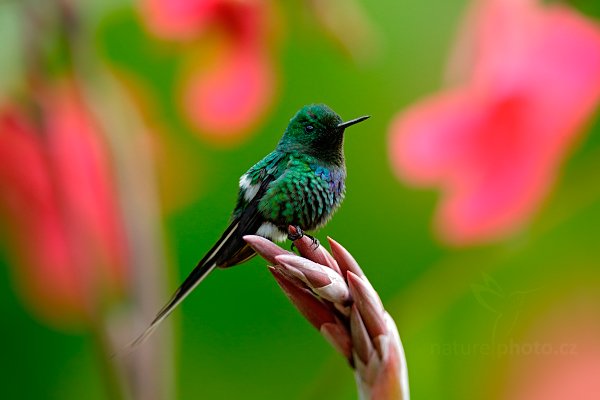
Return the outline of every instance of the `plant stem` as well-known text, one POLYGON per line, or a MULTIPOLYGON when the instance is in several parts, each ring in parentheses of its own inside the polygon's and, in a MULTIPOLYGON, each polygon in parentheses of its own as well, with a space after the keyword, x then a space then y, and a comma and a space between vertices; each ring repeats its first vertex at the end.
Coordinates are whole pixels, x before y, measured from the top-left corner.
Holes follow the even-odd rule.
POLYGON ((113 356, 114 350, 104 326, 103 322, 93 322, 91 328, 92 336, 98 361, 104 381, 104 386, 106 389, 107 398, 117 400, 126 400, 128 397, 125 392, 124 381, 117 365, 116 360, 113 356))

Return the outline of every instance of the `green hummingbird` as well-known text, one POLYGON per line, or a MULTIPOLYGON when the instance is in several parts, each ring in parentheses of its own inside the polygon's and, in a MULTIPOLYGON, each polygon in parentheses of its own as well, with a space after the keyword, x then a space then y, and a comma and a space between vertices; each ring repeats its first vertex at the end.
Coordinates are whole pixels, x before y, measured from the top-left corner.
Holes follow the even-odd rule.
POLYGON ((147 328, 132 344, 140 343, 185 299, 213 269, 230 267, 251 259, 256 253, 242 238, 246 235, 259 235, 274 241, 295 240, 304 235, 303 231, 312 231, 325 225, 344 199, 346 171, 343 148, 344 132, 346 128, 370 117, 364 116, 345 122, 330 108, 323 104, 306 105, 294 115, 275 149, 240 177, 237 202, 229 224, 220 238, 200 261, 147 328), (296 227, 296 236, 287 233, 289 225, 296 227))

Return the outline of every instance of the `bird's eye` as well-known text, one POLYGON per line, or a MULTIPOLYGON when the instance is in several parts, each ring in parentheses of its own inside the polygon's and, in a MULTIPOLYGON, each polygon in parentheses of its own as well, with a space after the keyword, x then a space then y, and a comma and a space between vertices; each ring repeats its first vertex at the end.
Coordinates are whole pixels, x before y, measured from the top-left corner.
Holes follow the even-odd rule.
POLYGON ((309 125, 305 127, 306 132, 312 132, 314 129, 315 128, 311 125, 309 125))

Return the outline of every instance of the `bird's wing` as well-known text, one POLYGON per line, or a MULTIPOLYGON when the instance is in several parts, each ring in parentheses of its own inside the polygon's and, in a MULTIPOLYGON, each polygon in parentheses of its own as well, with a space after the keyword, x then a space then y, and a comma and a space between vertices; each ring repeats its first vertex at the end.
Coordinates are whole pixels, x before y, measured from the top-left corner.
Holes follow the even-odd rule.
MULTIPOLYGON (((257 182, 258 186, 255 196, 244 204, 243 209, 236 211, 230 224, 220 238, 192 271, 172 296, 169 301, 159 312, 146 330, 129 345, 134 347, 142 343, 159 325, 200 283, 215 267, 225 267, 238 264, 252 257, 254 253, 244 240, 243 236, 256 233, 264 219, 258 210, 258 203, 275 177, 266 171, 257 182)), ((242 189, 239 196, 244 196, 242 189)))

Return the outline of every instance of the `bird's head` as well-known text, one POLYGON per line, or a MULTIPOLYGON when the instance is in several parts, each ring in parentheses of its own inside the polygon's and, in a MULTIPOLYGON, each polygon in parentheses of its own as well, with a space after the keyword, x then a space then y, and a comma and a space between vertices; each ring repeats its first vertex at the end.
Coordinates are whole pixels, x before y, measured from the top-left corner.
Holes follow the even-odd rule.
POLYGON ((341 117, 330 108, 323 104, 314 104, 312 105, 307 105, 297 112, 291 120, 278 146, 280 149, 288 151, 296 151, 308 154, 329 162, 339 162, 343 163, 343 139, 345 128, 369 118, 369 116, 364 116, 344 123, 341 117))

